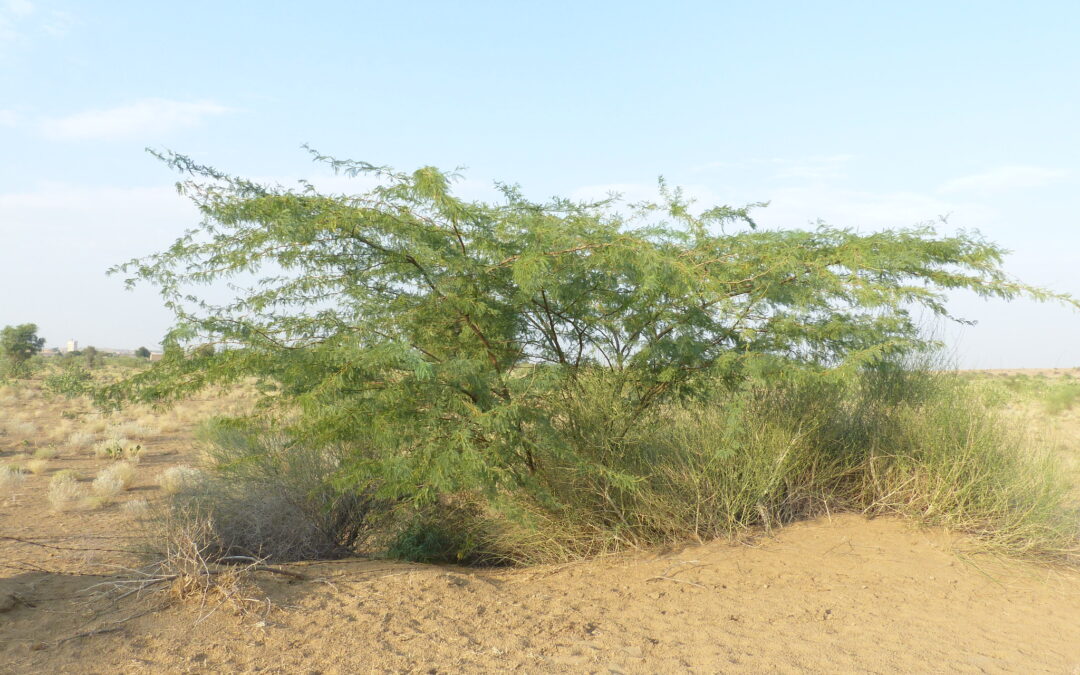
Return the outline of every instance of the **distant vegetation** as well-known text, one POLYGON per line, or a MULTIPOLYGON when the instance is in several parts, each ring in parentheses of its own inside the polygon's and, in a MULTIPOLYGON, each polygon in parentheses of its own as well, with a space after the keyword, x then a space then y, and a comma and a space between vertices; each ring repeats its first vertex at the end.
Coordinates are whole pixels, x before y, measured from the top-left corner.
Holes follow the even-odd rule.
POLYGON ((355 197, 261 185, 167 154, 167 163, 192 177, 179 187, 199 205, 205 222, 166 251, 116 269, 159 288, 176 317, 160 363, 96 393, 101 405, 174 400, 209 386, 256 380, 262 394, 257 414, 218 422, 204 432, 212 460, 198 481, 189 473, 173 492, 175 513, 212 521, 217 553, 291 558, 328 556, 364 547, 414 559, 490 562, 562 559, 637 545, 708 538, 837 509, 904 513, 968 530, 1008 549, 1068 555, 1076 551, 1076 521, 1066 501, 1067 488, 1048 460, 1028 456, 1021 443, 956 381, 904 365, 933 350, 910 316, 915 307, 946 318, 945 293, 958 288, 1005 300, 1020 296, 1078 305, 1072 298, 1010 280, 1000 269, 1002 250, 974 234, 940 235, 929 227, 861 234, 822 225, 812 230, 759 230, 748 207, 695 210, 679 191, 660 184, 661 202, 621 207, 617 202, 529 201, 513 186, 503 185, 500 204, 462 201, 450 191, 455 177, 427 167, 410 174, 317 156, 342 173, 374 177, 378 187, 355 197), (197 286, 253 277, 232 303, 218 305, 197 298, 197 286))
POLYGON ((30 371, 28 364, 31 358, 42 350, 46 339, 37 335, 38 328, 36 324, 28 323, 15 326, 5 326, 0 332, 0 376, 8 376, 19 377, 27 375, 30 371))

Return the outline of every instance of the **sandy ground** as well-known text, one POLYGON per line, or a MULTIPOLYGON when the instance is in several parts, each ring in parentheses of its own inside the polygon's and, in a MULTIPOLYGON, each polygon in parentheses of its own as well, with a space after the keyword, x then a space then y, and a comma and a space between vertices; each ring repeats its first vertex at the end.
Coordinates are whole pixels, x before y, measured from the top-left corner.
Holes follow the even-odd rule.
MULTIPOLYGON (((135 560, 127 550, 136 542, 133 516, 119 506, 54 513, 44 497, 50 474, 71 467, 89 477, 108 461, 66 449, 43 474, 28 477, 13 496, 0 501, 0 673, 396 673, 579 672, 586 673, 773 672, 963 672, 1080 674, 1080 572, 998 559, 971 552, 968 540, 939 530, 919 529, 904 521, 845 515, 797 524, 744 543, 720 542, 549 567, 481 570, 364 560, 289 565, 285 568, 303 579, 261 572, 241 596, 242 613, 215 598, 177 600, 165 592, 111 601, 94 592, 135 560)), ((190 432, 181 429, 147 440, 135 485, 121 500, 154 499, 159 471, 191 458, 190 432)), ((32 448, 9 433, 0 439, 3 460, 32 448)), ((19 402, 0 402, 0 422, 19 402)), ((48 415, 38 417, 38 429, 47 426, 48 415)))

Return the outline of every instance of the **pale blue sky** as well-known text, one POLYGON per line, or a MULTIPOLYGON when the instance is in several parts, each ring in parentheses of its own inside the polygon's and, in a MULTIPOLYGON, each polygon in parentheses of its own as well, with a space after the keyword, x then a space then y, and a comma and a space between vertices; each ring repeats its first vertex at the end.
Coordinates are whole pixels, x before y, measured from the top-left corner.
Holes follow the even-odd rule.
MULTIPOLYGON (((1014 251, 1006 268, 1025 280, 1080 294, 1080 2, 690 2, 400 3, 348 2, 67 2, 59 0, 0 0, 0 325, 36 321, 52 346, 76 337, 82 344, 121 347, 156 344, 170 321, 152 291, 124 292, 121 280, 103 276, 109 265, 165 247, 196 219, 172 188, 175 177, 143 151, 144 146, 171 148, 232 172, 284 181, 323 175, 298 148, 305 141, 327 153, 409 169, 426 164, 468 167, 464 193, 483 195, 493 179, 517 182, 532 196, 601 194, 612 187, 634 197, 650 191, 660 173, 708 202, 772 201, 759 219, 768 226, 798 227, 816 219, 863 229, 910 225, 948 214, 948 227, 976 228, 1014 251)), ((1022 303, 1007 305, 957 297, 954 309, 979 325, 945 332, 960 364, 971 367, 1080 366, 1080 316, 1063 308, 1022 303)))

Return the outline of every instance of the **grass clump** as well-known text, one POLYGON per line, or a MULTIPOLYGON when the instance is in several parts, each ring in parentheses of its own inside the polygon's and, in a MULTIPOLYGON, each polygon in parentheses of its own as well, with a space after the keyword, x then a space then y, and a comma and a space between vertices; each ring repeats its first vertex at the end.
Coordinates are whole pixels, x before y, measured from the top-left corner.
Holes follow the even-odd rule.
POLYGON ((1043 402, 1047 413, 1051 415, 1058 415, 1066 411, 1070 410, 1080 402, 1080 384, 1065 380, 1056 384, 1044 396, 1043 402))
POLYGON ((20 467, 9 465, 0 466, 0 498, 7 498, 13 495, 25 480, 26 476, 20 467))
POLYGON ((47 492, 47 499, 54 510, 59 511, 69 510, 86 497, 86 492, 78 482, 78 478, 74 471, 64 470, 54 475, 50 481, 47 492))
POLYGON ((67 440, 68 445, 74 449, 79 450, 89 447, 95 443, 96 436, 93 432, 83 430, 85 431, 77 431, 70 434, 67 440))
POLYGON ((107 467, 99 473, 99 477, 109 476, 116 479, 119 483, 122 490, 130 489, 134 481, 136 473, 136 468, 133 463, 126 461, 121 461, 107 467))
POLYGON ((33 453, 34 459, 46 460, 55 458, 60 452, 53 446, 47 446, 45 447, 37 448, 33 453))
POLYGON ((27 462, 26 466, 30 473, 36 475, 40 475, 48 469, 49 465, 49 459, 34 459, 27 462))
POLYGON ((199 470, 186 464, 165 469, 159 476, 157 482, 162 491, 169 495, 175 495, 193 489, 202 481, 203 473, 199 470))
POLYGON ((239 555, 262 560, 282 561, 333 558, 349 554, 368 533, 375 500, 370 495, 338 490, 333 483, 340 464, 340 454, 332 449, 316 451, 290 442, 283 434, 264 428, 255 429, 224 422, 211 422, 202 429, 207 468, 204 472, 190 467, 174 467, 164 472, 158 482, 170 497, 163 522, 180 523, 188 516, 203 519, 201 548, 213 559, 239 555))
POLYGON ((110 438, 99 442, 94 445, 93 450, 95 457, 102 459, 125 460, 130 461, 138 461, 142 452, 142 446, 129 439, 121 437, 122 438, 110 438))

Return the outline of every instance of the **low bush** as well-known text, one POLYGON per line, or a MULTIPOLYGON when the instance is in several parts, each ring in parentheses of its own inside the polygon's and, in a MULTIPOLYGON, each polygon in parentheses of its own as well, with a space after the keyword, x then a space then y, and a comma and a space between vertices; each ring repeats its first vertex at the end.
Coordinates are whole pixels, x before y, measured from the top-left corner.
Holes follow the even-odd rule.
POLYGON ((77 503, 85 497, 86 493, 82 486, 78 484, 76 474, 71 471, 61 471, 54 475, 50 481, 47 493, 48 500, 53 509, 57 511, 64 511, 74 507, 77 503))
POLYGON ((20 467, 9 465, 2 465, 0 468, 0 498, 6 498, 12 495, 22 484, 26 476, 20 467))
POLYGON ((76 431, 69 435, 67 442, 73 449, 80 450, 91 446, 95 441, 96 435, 88 431, 76 431))
POLYGON ((108 466, 99 473, 99 477, 111 477, 118 481, 122 490, 130 489, 134 481, 136 473, 136 467, 131 461, 121 461, 108 466))
POLYGON ((111 438, 98 442, 93 447, 94 456, 101 459, 126 460, 135 462, 139 461, 142 451, 142 446, 126 438, 121 437, 119 438, 111 438))
POLYGON ((175 467, 163 473, 160 482, 164 491, 173 495, 166 507, 170 515, 163 522, 179 523, 185 513, 211 525, 202 531, 213 537, 203 545, 212 557, 242 556, 279 561, 340 557, 351 553, 369 530, 374 501, 370 495, 337 490, 333 481, 341 460, 336 449, 313 450, 290 443, 283 434, 266 429, 255 429, 220 421, 207 424, 202 432, 208 468, 204 473, 190 467, 175 467))
POLYGON ((364 452, 358 447, 315 450, 290 440, 286 432, 219 420, 203 429, 208 464, 204 479, 173 490, 172 511, 193 514, 214 526, 208 548, 220 556, 237 554, 279 560, 329 557, 360 549, 415 561, 484 564, 555 562, 626 549, 733 536, 748 530, 768 529, 828 512, 895 514, 969 533, 989 547, 1014 554, 1080 560, 1080 511, 1068 495, 1071 487, 1050 456, 1031 446, 1022 430, 1009 425, 963 378, 921 371, 851 374, 819 372, 767 377, 734 388, 717 385, 693 400, 659 406, 644 414, 631 403, 612 396, 611 375, 598 372, 582 377, 573 396, 552 403, 551 423, 568 451, 537 454, 538 478, 528 489, 491 494, 459 492, 426 504, 376 497, 378 486, 361 495, 340 488, 341 454, 364 452))
POLYGON ((95 478, 91 484, 91 497, 96 499, 94 505, 98 506, 102 506, 111 502, 117 496, 124 491, 124 486, 121 478, 112 474, 103 472, 95 478))
POLYGON ((56 457, 60 453, 54 446, 47 446, 45 447, 37 448, 33 453, 33 457, 36 459, 48 460, 56 457))
POLYGON ((196 468, 185 465, 181 465, 168 468, 161 473, 158 478, 158 485, 166 494, 171 495, 192 490, 202 481, 203 473, 196 468))

